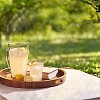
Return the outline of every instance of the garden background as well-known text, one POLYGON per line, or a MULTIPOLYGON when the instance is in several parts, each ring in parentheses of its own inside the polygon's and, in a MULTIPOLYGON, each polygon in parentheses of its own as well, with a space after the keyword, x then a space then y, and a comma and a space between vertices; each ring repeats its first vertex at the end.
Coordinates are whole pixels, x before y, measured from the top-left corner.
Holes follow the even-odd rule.
POLYGON ((70 67, 76 69, 81 70, 87 73, 100 77, 100 13, 99 15, 100 7, 100 0, 27 0, 0 0, 0 69, 7 67, 6 59, 7 43, 10 42, 29 42, 29 51, 30 49, 29 56, 29 60, 36 58, 43 59, 45 63, 45 66, 62 67, 70 67))

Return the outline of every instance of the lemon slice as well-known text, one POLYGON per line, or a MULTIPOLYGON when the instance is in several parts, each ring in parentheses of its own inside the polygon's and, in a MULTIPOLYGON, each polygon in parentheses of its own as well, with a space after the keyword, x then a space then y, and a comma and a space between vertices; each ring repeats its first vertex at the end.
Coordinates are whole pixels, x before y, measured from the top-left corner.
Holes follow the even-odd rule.
POLYGON ((22 47, 16 49, 19 51, 21 51, 27 53, 28 52, 26 48, 22 47))
POLYGON ((33 61, 29 63, 29 66, 32 67, 36 65, 36 60, 34 59, 35 60, 31 60, 33 61))

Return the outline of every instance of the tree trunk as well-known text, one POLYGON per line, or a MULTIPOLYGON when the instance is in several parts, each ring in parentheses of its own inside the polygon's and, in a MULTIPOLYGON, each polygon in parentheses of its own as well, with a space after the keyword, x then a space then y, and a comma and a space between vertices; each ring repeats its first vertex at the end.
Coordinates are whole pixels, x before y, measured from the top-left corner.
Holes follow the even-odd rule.
POLYGON ((10 39, 11 30, 10 29, 10 24, 8 24, 6 28, 6 40, 9 41, 10 39))
POLYGON ((2 32, 0 32, 0 47, 2 47, 2 32))

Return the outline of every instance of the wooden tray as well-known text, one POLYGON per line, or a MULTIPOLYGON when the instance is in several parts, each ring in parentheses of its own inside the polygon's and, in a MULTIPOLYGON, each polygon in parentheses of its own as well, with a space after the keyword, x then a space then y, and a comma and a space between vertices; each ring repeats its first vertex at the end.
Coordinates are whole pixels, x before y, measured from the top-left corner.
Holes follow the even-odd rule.
POLYGON ((11 77, 10 68, 6 68, 0 71, 0 83, 7 86, 18 88, 32 88, 30 89, 37 88, 44 88, 53 87, 61 84, 65 82, 66 78, 66 72, 60 69, 58 69, 58 72, 55 78, 50 80, 35 81, 33 82, 17 81, 12 79, 11 77))

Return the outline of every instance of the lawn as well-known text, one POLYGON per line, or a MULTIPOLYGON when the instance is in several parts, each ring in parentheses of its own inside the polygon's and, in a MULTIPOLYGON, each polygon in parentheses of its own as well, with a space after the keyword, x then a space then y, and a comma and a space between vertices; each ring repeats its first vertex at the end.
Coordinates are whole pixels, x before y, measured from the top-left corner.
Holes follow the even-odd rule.
MULTIPOLYGON (((56 34, 56 33, 45 35, 37 34, 33 34, 32 36, 32 32, 28 32, 30 33, 25 35, 19 34, 17 35, 15 34, 11 36, 11 41, 28 41, 29 43, 29 51, 30 49, 29 56, 29 60, 31 60, 33 58, 40 58, 44 60, 45 66, 50 66, 59 67, 70 67, 76 69, 81 70, 87 73, 94 75, 98 77, 100 77, 100 36, 95 34, 74 34, 76 35, 67 34, 61 33, 63 34, 56 34)), ((3 46, 4 47, 0 48, 0 69, 7 67, 6 60, 6 54, 7 46, 7 42, 3 37, 3 46)))

